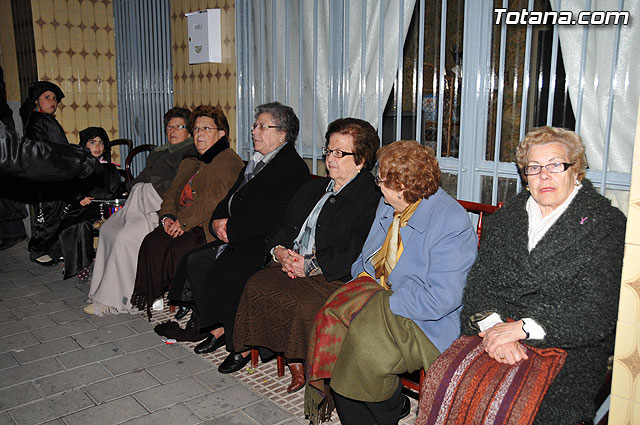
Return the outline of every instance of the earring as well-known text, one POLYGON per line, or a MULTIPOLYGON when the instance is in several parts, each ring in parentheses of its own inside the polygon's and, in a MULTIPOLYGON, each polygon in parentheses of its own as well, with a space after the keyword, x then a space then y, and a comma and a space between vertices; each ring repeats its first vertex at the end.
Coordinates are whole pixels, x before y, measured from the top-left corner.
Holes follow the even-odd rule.
POLYGON ((579 186, 580 182, 577 178, 575 181, 575 186, 579 186))
POLYGON ((400 193, 397 194, 398 199, 402 199, 402 194, 400 193))
POLYGON ((530 191, 529 185, 528 185, 525 187, 526 191, 530 191))

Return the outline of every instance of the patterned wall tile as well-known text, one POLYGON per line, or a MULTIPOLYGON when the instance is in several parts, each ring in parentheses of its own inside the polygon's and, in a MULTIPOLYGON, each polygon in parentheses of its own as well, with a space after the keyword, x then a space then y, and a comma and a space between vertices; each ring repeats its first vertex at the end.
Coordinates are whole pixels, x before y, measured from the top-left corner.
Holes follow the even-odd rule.
POLYGON ((633 403, 625 398, 617 396, 612 394, 611 399, 609 419, 609 425, 627 425, 632 423, 631 419, 633 412, 633 403))
POLYGON ((609 423, 614 424, 640 423, 640 286, 640 238, 640 121, 639 119, 634 148, 634 155, 629 206, 629 213, 627 221, 625 253, 622 275, 622 283, 615 351, 612 387, 612 399, 609 423))
POLYGON ((614 365, 615 373, 612 383, 612 393, 628 399, 634 399, 634 394, 640 396, 640 392, 636 391, 635 387, 639 381, 638 376, 640 373, 640 352, 639 348, 640 334, 640 327, 638 324, 618 321, 617 327, 614 365))
MULTIPOLYGON (((115 61, 115 44, 113 14, 111 0, 31 0, 33 30, 38 79, 51 81, 59 85, 65 93, 65 97, 60 105, 56 115, 66 132, 70 142, 78 142, 79 131, 89 126, 102 126, 112 139, 118 137, 117 104, 117 91, 115 61)), ((119 162, 117 151, 113 162, 119 162)))
POLYGON ((640 289, 638 286, 640 285, 640 281, 632 282, 626 282, 623 280, 621 287, 619 309, 618 320, 630 323, 638 323, 640 319, 640 289))
POLYGON ((235 40, 235 2, 231 0, 173 0, 171 4, 171 22, 174 90, 174 103, 178 106, 186 107, 192 109, 201 104, 209 104, 223 108, 230 125, 230 132, 229 139, 233 148, 236 144, 236 97, 235 40), (188 49, 187 19, 184 15, 189 12, 214 8, 221 8, 222 46, 223 63, 217 64, 189 64, 188 49))

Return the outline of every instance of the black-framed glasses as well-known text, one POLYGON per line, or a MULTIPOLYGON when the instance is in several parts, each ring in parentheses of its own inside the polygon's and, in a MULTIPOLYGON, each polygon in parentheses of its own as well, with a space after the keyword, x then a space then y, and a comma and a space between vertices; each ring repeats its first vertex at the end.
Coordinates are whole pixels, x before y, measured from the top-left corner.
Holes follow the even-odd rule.
POLYGON ((561 173, 565 171, 575 163, 557 162, 553 162, 555 163, 550 163, 543 166, 541 165, 529 165, 524 167, 524 174, 528 176, 540 174, 544 167, 548 173, 561 173))
POLYGON ((251 125, 251 129, 254 130, 258 129, 262 131, 265 131, 269 129, 270 128, 279 129, 283 128, 280 126, 270 125, 266 124, 254 123, 251 125))
POLYGON ((323 147, 322 150, 323 155, 326 156, 330 155, 330 154, 336 158, 341 158, 345 156, 351 155, 355 155, 355 153, 349 152, 345 152, 337 149, 333 150, 330 149, 326 147, 323 147))
POLYGON ((193 129, 193 133, 195 134, 201 132, 205 133, 205 134, 210 132, 214 130, 222 130, 222 129, 215 127, 210 127, 207 126, 203 127, 194 127, 193 129))
POLYGON ((166 128, 167 131, 176 130, 182 130, 187 129, 187 126, 183 125, 167 125, 166 128))
POLYGON ((376 185, 380 185, 382 183, 386 181, 387 180, 382 180, 379 175, 376 175, 375 177, 375 181, 376 185))

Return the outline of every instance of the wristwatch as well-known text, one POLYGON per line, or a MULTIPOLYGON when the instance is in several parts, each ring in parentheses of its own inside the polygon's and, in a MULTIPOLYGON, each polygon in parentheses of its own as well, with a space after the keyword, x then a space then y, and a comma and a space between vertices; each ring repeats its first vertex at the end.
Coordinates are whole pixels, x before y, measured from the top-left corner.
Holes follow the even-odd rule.
POLYGON ((274 262, 279 263, 279 262, 275 254, 275 250, 278 248, 285 248, 281 245, 275 245, 270 251, 270 253, 274 262))

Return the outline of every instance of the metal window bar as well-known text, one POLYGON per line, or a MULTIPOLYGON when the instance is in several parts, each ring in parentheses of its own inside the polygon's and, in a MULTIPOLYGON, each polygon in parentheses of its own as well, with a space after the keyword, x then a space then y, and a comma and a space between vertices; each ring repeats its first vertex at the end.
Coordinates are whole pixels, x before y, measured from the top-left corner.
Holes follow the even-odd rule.
POLYGON ((361 119, 365 119, 365 100, 364 95, 366 88, 366 59, 365 61, 366 56, 367 22, 367 2, 363 0, 362 5, 362 11, 361 52, 360 82, 360 87, 361 119))
POLYGON ((290 84, 290 66, 291 46, 290 37, 286 36, 291 32, 291 8, 290 3, 288 0, 285 4, 285 37, 284 35, 285 43, 285 67, 284 71, 285 77, 285 104, 289 105, 290 99, 290 93, 291 89, 290 84))
MULTIPOLYGON (((314 0, 313 19, 313 81, 316 82, 318 78, 318 4, 318 0, 314 0)), ((313 109, 312 154, 312 173, 317 175, 316 147, 317 149, 317 133, 315 130, 317 127, 317 91, 315 83, 313 89, 313 109)))
MULTIPOLYGON (((118 82, 119 128, 120 137, 132 139, 136 145, 147 143, 158 145, 164 143, 163 115, 173 104, 172 89, 170 23, 170 7, 168 1, 157 1, 145 0, 141 8, 140 2, 128 0, 115 0, 113 4, 116 39, 116 69, 118 82), (140 10, 150 10, 154 12, 144 15, 140 10)), ((142 155, 133 159, 132 168, 134 175, 140 172, 147 161, 142 155)))
MULTIPOLYGON (((303 8, 304 2, 299 2, 299 24, 298 22, 299 32, 298 36, 299 40, 299 68, 298 77, 299 85, 298 89, 299 97, 299 104, 298 111, 303 111, 303 98, 302 94, 304 85, 303 86, 304 67, 303 69, 304 57, 303 28, 302 24, 304 21, 304 10, 303 8)), ((298 139, 298 152, 302 152, 302 141, 300 137, 298 139)))
MULTIPOLYGON (((521 98, 521 110, 519 134, 519 140, 523 139, 526 133, 526 121, 528 106, 528 95, 530 84, 530 68, 532 44, 531 45, 532 35, 532 26, 528 25, 526 30, 524 62, 523 79, 521 98)), ((516 178, 516 193, 521 191, 522 182, 520 178, 516 178)), ((528 10, 534 10, 534 0, 529 0, 528 5, 528 10)))
MULTIPOLYGON (((276 0, 272 0, 271 4, 272 22, 272 30, 271 28, 272 35, 272 39, 271 43, 273 47, 277 45, 276 33, 277 34, 276 27, 277 29, 276 19, 277 15, 276 0)), ((276 54, 276 50, 274 47, 272 50, 272 63, 273 71, 272 69, 273 87, 273 91, 272 96, 274 99, 276 98, 278 81, 277 83, 277 69, 276 54)))
POLYGON ((350 18, 350 4, 349 0, 345 0, 343 13, 344 19, 344 24, 341 29, 345 40, 344 47, 344 52, 342 56, 342 94, 341 111, 339 115, 345 115, 345 113, 348 109, 347 101, 350 90, 349 83, 349 38, 350 18))
MULTIPOLYGON (((236 113, 237 137, 237 151, 242 156, 242 149, 244 141, 247 140, 249 122, 246 117, 252 117, 252 112, 247 104, 243 102, 237 102, 236 113)), ((238 96, 242 99, 248 99, 252 96, 249 67, 251 56, 249 53, 246 60, 237 61, 237 67, 236 72, 238 84, 237 83, 238 96)), ((236 12, 237 26, 248 32, 250 30, 248 9, 245 2, 236 2, 236 12)), ((236 37, 236 57, 240 58, 243 52, 249 52, 249 48, 248 41, 250 37, 242 37, 236 37)))
MULTIPOLYGON (((401 131, 403 115, 402 99, 403 91, 403 62, 404 42, 403 37, 398 37, 398 67, 395 87, 396 103, 396 140, 400 140, 402 138, 401 131)), ((404 0, 400 0, 399 15, 398 24, 399 22, 398 34, 404 34, 404 0)), ((444 4, 447 0, 443 0, 444 4)), ((383 32, 381 29, 381 35, 383 32)))
MULTIPOLYGON (((609 100, 607 108, 607 122, 605 132, 605 139, 602 164, 601 181, 601 185, 600 190, 603 195, 606 193, 608 165, 608 161, 610 148, 611 134, 611 129, 613 116, 614 94, 614 89, 617 83, 616 78, 616 74, 618 58, 618 54, 620 41, 620 34, 622 29, 622 25, 617 25, 615 30, 613 56, 612 60, 610 77, 611 81, 609 92, 609 100)), ((619 0, 618 7, 618 11, 623 10, 624 0, 619 0)))
MULTIPOLYGON (((506 22, 501 22, 500 41, 499 65, 498 76, 498 91, 496 113, 496 123, 493 166, 492 181, 492 204, 497 206, 497 198, 499 175, 498 170, 500 159, 501 138, 504 94, 504 84, 505 64, 507 31, 506 22)), ((508 0, 503 0, 503 8, 508 8, 508 0)))
MULTIPOLYGON (((384 104, 382 98, 383 88, 383 82, 382 78, 383 72, 383 54, 378 54, 378 76, 376 82, 376 88, 378 96, 377 106, 378 108, 378 134, 380 139, 380 143, 382 146, 382 137, 384 104)), ((380 28, 379 35, 379 52, 383 52, 384 42, 384 31, 382 30, 384 27, 384 15, 383 11, 385 10, 384 4, 384 0, 380 0, 379 5, 380 28)))
MULTIPOLYGON (((580 67, 578 94, 577 104, 575 116, 576 120, 575 131, 579 136, 582 119, 582 111, 585 81, 585 74, 587 50, 588 43, 589 25, 583 26, 582 43, 580 67)), ((592 7, 592 0, 587 0, 586 6, 586 10, 591 11, 592 7)))
MULTIPOLYGON (((440 45, 439 56, 438 94, 437 113, 437 158, 440 159, 442 155, 443 116, 444 114, 445 94, 445 66, 446 54, 445 50, 447 33, 446 35, 447 9, 447 0, 442 0, 441 9, 440 45)), ((450 99, 451 103, 454 100, 450 99)), ((447 156, 450 154, 447 151, 447 156)))
MULTIPOLYGON (((553 26, 552 52, 550 68, 549 89, 547 109, 547 118, 546 122, 548 126, 552 126, 553 113, 555 98, 556 78, 558 47, 559 38, 558 35, 558 30, 559 26, 557 24, 553 26)), ((562 11, 562 0, 557 0, 557 9, 562 11)))
POLYGON ((416 127, 415 132, 417 141, 422 144, 424 135, 422 130, 423 126, 422 119, 422 102, 424 83, 424 37, 425 15, 425 0, 419 0, 419 15, 418 46, 418 54, 417 87, 418 98, 416 104, 416 127))

